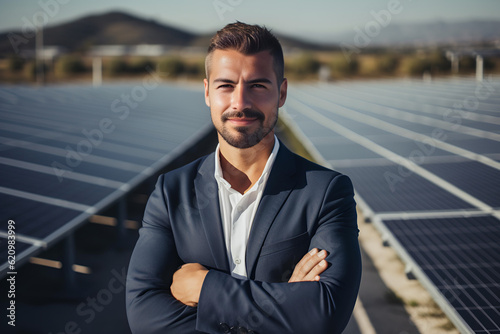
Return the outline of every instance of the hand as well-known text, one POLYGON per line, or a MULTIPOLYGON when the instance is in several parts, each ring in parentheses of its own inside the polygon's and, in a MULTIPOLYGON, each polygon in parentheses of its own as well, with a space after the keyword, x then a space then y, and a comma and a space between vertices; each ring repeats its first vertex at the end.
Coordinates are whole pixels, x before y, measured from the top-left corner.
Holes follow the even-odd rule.
POLYGON ((318 252, 318 248, 314 248, 305 255, 295 267, 291 277, 288 282, 290 283, 294 282, 313 281, 320 281, 320 274, 324 272, 328 268, 327 263, 325 259, 328 253, 324 250, 318 252))
POLYGON ((170 288, 172 295, 178 300, 187 306, 196 307, 198 303, 203 283, 208 271, 205 267, 197 263, 189 263, 184 265, 174 273, 172 284, 170 288))

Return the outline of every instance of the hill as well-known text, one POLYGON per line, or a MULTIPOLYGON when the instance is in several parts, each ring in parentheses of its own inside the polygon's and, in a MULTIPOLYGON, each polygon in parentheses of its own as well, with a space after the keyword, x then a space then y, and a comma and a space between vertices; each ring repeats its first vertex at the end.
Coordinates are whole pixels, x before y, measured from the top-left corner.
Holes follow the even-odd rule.
MULTIPOLYGON (((158 44, 176 47, 187 47, 191 46, 206 47, 213 33, 199 35, 161 23, 122 12, 111 12, 102 14, 86 16, 69 22, 44 28, 44 46, 59 46, 71 52, 76 51, 83 51, 95 45, 118 45, 158 44)), ((381 28, 376 36, 367 38, 369 44, 362 47, 424 46, 437 45, 478 44, 484 42, 491 44, 500 42, 500 21, 465 21, 461 22, 438 22, 397 24, 393 23, 381 28)), ((353 44, 361 38, 356 36, 364 27, 359 26, 352 30, 339 34, 331 35, 327 38, 333 42, 327 45, 316 42, 308 41, 285 35, 277 34, 285 49, 320 50, 340 50, 339 44, 353 44)), ((35 40, 33 36, 29 37, 19 31, 0 33, 0 55, 4 56, 14 54, 18 51, 21 56, 24 52, 35 49, 35 40)))
MULTIPOLYGON (((370 46, 394 46, 398 45, 413 46, 444 45, 490 43, 500 41, 500 21, 484 21, 472 20, 470 21, 448 22, 441 21, 421 23, 390 24, 385 27, 380 28, 380 32, 375 36, 370 39, 370 46)), ((330 40, 340 43, 348 43, 352 44, 358 31, 353 30, 332 36, 330 40)), ((362 32, 364 27, 359 26, 362 32)))
MULTIPOLYGON (((94 45, 117 45, 158 44, 178 47, 197 46, 207 47, 212 34, 199 35, 154 21, 141 18, 122 12, 111 12, 103 14, 86 16, 70 22, 44 28, 44 45, 49 46, 60 46, 69 51, 75 51, 84 50, 94 45)), ((0 54, 6 55, 15 53, 15 43, 21 53, 26 50, 33 50, 35 46, 35 38, 25 38, 23 32, 7 32, 0 34, 0 54)), ((322 45, 307 42, 287 36, 278 36, 284 47, 318 50, 328 48, 322 45)))

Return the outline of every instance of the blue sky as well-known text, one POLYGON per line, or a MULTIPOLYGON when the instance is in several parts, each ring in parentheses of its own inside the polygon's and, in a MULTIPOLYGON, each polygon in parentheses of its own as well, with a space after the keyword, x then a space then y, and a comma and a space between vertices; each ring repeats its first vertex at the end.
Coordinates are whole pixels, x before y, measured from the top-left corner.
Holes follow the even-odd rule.
POLYGON ((363 25, 374 19, 371 13, 387 10, 389 2, 395 3, 400 10, 397 14, 391 15, 391 23, 424 22, 440 20, 449 22, 472 19, 493 19, 500 20, 500 1, 496 0, 347 0, 289 0, 285 1, 259 0, 187 0, 183 1, 151 0, 0 0, 0 31, 7 31, 22 27, 25 20, 33 21, 33 17, 44 11, 50 14, 48 25, 56 24, 89 14, 95 14, 115 10, 123 11, 195 32, 212 32, 228 23, 237 20, 250 23, 263 24, 277 32, 319 41, 327 41, 337 34, 352 31, 354 27, 363 25))

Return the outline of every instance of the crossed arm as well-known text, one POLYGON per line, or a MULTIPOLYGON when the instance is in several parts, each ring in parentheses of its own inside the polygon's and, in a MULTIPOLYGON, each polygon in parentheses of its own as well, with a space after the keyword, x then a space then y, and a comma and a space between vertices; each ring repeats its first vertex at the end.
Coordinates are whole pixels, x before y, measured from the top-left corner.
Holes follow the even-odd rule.
MULTIPOLYGON (((196 307, 198 303, 203 284, 208 271, 205 267, 197 263, 189 263, 184 265, 174 273, 172 284, 170 288, 172 295, 178 300, 187 306, 196 307)), ((291 277, 287 283, 311 281, 320 281, 320 275, 327 267, 327 263, 325 259, 328 253, 324 250, 320 251, 316 248, 313 249, 307 253, 295 267, 291 277)))
POLYGON ((200 264, 190 263, 184 265, 179 255, 185 245, 180 240, 177 246, 171 227, 163 193, 160 186, 151 197, 137 244, 131 259, 127 281, 127 313, 132 333, 192 333, 197 332, 220 333, 219 321, 234 326, 243 326, 260 333, 340 333, 349 319, 355 302, 361 274, 360 254, 357 239, 356 213, 350 183, 347 178, 336 178, 330 183, 317 218, 316 227, 309 244, 313 249, 296 265, 289 282, 275 283, 249 279, 242 280, 215 269, 208 270, 200 264), (317 250, 327 251, 322 253, 317 250))

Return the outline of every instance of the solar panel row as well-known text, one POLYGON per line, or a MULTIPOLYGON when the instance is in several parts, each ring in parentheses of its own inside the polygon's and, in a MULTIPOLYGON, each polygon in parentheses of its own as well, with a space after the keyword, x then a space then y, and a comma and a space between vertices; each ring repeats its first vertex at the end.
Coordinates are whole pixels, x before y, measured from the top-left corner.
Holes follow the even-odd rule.
MULTIPOLYGON (((106 85, 98 89, 88 86, 73 85, 36 88, 26 87, 3 87, 0 91, 0 253, 5 255, 7 251, 7 223, 9 219, 16 221, 16 261, 18 265, 37 252, 65 236, 91 216, 122 197, 129 191, 155 173, 210 131, 210 120, 200 87, 186 89, 168 85, 147 86, 143 84, 124 84, 106 85)), ((7 256, 1 256, 0 275, 7 273, 7 256)))
MULTIPOLYGON (((417 81, 393 81, 292 87, 286 109, 313 146, 332 167, 351 176, 354 182, 359 202, 368 216, 390 237, 390 241, 403 257, 413 264, 419 277, 431 291, 460 329, 482 332, 499 332, 500 321, 498 240, 499 235, 500 155, 499 81, 495 78, 481 84, 464 78, 425 83, 417 81)), ((7 260, 7 219, 16 220, 18 262, 63 237, 93 214, 122 197, 133 187, 146 179, 208 131, 209 115, 199 90, 163 86, 147 89, 140 85, 110 85, 97 89, 79 86, 37 88, 7 87, 0 89, 0 202, 0 254, 7 260)), ((0 273, 6 273, 7 262, 0 265, 0 273)))
POLYGON ((465 321, 472 331, 476 333, 494 333, 498 331, 500 295, 500 244, 500 220, 490 215, 470 218, 414 219, 406 220, 387 220, 383 222, 408 253, 419 265, 425 275, 431 280, 438 292, 457 312, 465 321))
POLYGON ((490 77, 484 83, 462 77, 428 82, 413 80, 392 80, 371 82, 306 85, 292 87, 286 107, 287 114, 300 129, 327 165, 350 176, 354 184, 358 201, 368 219, 372 220, 404 260, 410 264, 414 272, 462 332, 500 333, 500 210, 500 166, 499 162, 500 142, 500 79, 490 77))

